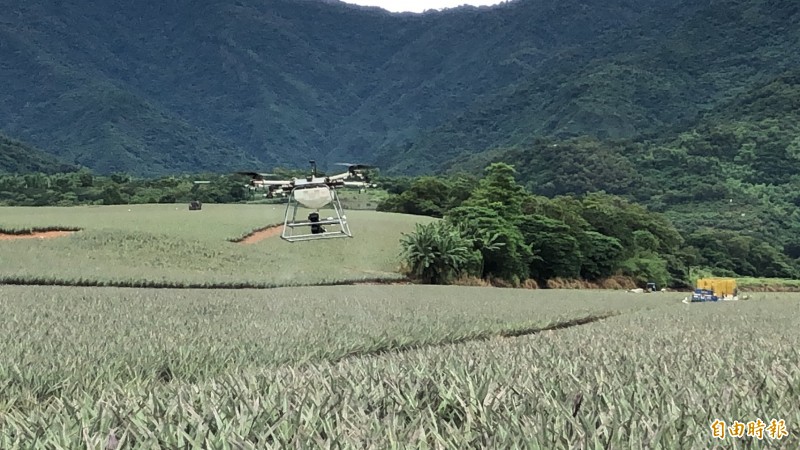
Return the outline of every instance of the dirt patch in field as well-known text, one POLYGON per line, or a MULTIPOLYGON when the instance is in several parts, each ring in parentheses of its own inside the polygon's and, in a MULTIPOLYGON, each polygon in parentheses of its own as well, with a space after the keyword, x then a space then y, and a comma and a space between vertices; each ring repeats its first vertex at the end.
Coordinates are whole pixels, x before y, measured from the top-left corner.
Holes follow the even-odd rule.
POLYGON ((272 225, 267 227, 255 230, 252 232, 240 238, 232 241, 241 244, 253 244, 261 241, 265 239, 273 237, 278 236, 282 233, 283 225, 272 225))
POLYGON ((35 232, 22 234, 18 234, 0 233, 0 241, 7 240, 32 239, 45 239, 69 236, 77 231, 44 231, 42 232, 35 232))

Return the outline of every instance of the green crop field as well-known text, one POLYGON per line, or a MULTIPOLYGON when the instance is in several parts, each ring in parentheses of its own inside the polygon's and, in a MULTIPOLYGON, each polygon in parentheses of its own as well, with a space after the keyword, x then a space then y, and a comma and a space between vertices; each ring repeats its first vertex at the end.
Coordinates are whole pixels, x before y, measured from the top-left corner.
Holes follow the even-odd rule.
POLYGON ((427 218, 366 211, 347 211, 355 238, 290 244, 274 236, 253 244, 232 242, 256 229, 282 222, 282 205, 205 205, 200 212, 170 205, 51 208, 0 208, 0 230, 17 233, 35 229, 80 228, 74 235, 49 239, 0 240, 0 449, 86 449, 441 448, 625 449, 800 448, 800 350, 800 294, 751 293, 746 300, 708 304, 682 304, 685 293, 636 294, 612 291, 538 290, 416 285, 296 286, 399 277, 399 237, 427 218), (117 284, 122 286, 237 287, 246 289, 156 289, 82 286, 117 284), (748 435, 747 424, 764 423, 762 439, 748 435), (17 286, 13 284, 63 284, 67 286, 17 286), (712 436, 725 421, 725 436, 712 436), (737 435, 737 422, 745 426, 742 437, 737 435), (785 425, 787 436, 776 436, 785 425))
POLYGON ((67 284, 141 286, 197 286, 260 287, 330 283, 353 280, 398 278, 400 233, 413 231, 415 223, 431 220, 419 217, 369 211, 347 211, 347 216, 354 238, 329 240, 310 243, 288 243, 275 236, 254 244, 241 244, 229 242, 256 229, 283 222, 284 205, 205 205, 201 211, 190 211, 183 205, 144 205, 28 208, 16 207, 0 207, 0 230, 13 231, 58 227, 83 229, 70 237, 40 240, 0 241, 0 274, 5 282, 31 282, 67 284))
POLYGON ((605 291, 565 291, 423 286, 351 286, 237 290, 185 290, 0 286, 0 303, 5 317, 0 323, 0 449, 105 448, 110 433, 122 448, 543 448, 798 448, 800 373, 798 353, 800 308, 797 294, 756 294, 749 301, 682 305, 680 294, 639 295, 605 291), (746 437, 712 438, 714 420, 745 423, 759 419, 769 428, 772 419, 783 420, 789 436, 772 439, 766 427, 762 440, 746 437))

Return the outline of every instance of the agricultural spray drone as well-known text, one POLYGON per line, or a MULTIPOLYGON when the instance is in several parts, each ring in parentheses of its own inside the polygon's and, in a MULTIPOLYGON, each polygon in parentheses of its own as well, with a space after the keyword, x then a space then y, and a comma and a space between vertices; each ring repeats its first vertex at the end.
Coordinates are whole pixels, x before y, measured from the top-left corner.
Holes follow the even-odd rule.
POLYGON ((316 162, 311 160, 312 174, 304 178, 293 178, 289 180, 268 180, 263 178, 272 175, 252 172, 237 172, 241 175, 247 175, 251 177, 249 185, 252 189, 265 188, 268 192, 267 197, 271 198, 276 195, 289 196, 285 214, 283 231, 280 237, 290 242, 331 238, 353 237, 336 190, 342 186, 369 187, 369 177, 362 171, 373 167, 368 165, 339 163, 336 165, 347 166, 347 172, 330 176, 317 176, 316 162), (308 216, 307 221, 297 221, 297 211, 301 205, 311 211, 308 216), (319 210, 330 204, 334 211, 335 217, 320 218, 319 210), (297 227, 310 227, 310 233, 302 234, 294 234, 297 227), (339 230, 335 231, 326 230, 325 225, 338 226, 339 230), (354 178, 362 181, 348 181, 354 178))

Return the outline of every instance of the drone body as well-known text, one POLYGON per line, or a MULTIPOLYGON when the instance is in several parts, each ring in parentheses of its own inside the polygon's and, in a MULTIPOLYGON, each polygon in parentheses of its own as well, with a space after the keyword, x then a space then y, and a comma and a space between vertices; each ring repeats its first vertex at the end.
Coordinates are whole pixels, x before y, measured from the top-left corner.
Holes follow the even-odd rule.
POLYGON ((290 242, 352 236, 342 207, 336 189, 343 186, 352 186, 365 187, 369 185, 369 178, 361 171, 372 167, 359 164, 338 164, 348 166, 347 172, 331 176, 317 176, 316 163, 312 159, 312 174, 304 178, 293 178, 289 180, 265 180, 264 177, 271 175, 252 172, 238 172, 239 174, 251 176, 250 189, 264 188, 268 189, 267 197, 272 197, 276 191, 281 195, 288 195, 289 199, 284 218, 284 229, 281 237, 285 240, 290 242), (336 216, 320 220, 319 210, 330 204, 336 216), (308 216, 308 221, 297 221, 298 208, 302 206, 312 211, 308 216), (295 229, 300 227, 310 227, 311 233, 298 235, 294 234, 295 229), (339 227, 339 231, 327 231, 323 225, 334 225, 339 227), (356 178, 364 181, 346 181, 351 178, 356 178))

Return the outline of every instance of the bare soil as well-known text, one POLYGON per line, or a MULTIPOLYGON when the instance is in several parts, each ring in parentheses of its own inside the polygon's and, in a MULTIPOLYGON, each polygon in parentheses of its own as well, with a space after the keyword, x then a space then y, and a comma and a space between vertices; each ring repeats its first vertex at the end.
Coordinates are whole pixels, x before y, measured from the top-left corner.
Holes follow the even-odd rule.
POLYGON ((278 225, 255 231, 244 238, 237 243, 244 244, 253 244, 261 241, 268 238, 278 236, 282 233, 283 225, 278 225))
POLYGON ((51 238, 64 237, 75 233, 75 231, 47 231, 45 232, 37 232, 25 234, 14 234, 0 233, 0 241, 7 240, 30 239, 46 239, 51 238))

